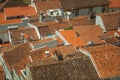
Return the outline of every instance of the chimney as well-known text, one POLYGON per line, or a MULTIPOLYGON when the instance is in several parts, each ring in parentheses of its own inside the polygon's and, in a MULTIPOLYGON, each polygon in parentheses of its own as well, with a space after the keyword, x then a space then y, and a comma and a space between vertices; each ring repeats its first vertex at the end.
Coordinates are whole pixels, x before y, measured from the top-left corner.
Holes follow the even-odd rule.
POLYGON ((63 60, 63 57, 60 51, 59 50, 55 50, 53 56, 56 60, 60 61, 63 60))

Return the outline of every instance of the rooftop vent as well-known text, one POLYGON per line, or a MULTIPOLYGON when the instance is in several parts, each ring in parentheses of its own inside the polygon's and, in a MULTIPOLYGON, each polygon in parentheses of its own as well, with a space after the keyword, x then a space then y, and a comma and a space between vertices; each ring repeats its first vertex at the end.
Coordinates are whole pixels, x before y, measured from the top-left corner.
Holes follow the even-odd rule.
POLYGON ((88 42, 87 45, 91 46, 95 45, 95 43, 91 41, 92 42, 88 42))
POLYGON ((77 32, 75 32, 75 36, 78 37, 81 35, 77 32))

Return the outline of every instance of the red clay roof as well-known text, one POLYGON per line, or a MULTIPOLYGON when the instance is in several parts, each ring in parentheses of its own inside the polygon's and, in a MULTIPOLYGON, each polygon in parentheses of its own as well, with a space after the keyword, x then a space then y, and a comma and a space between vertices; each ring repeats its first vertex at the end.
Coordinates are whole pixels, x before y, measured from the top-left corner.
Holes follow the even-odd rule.
POLYGON ((20 19, 12 19, 14 20, 10 20, 0 21, 0 25, 5 25, 18 23, 22 23, 22 20, 20 19))
POLYGON ((21 7, 11 7, 9 8, 4 8, 4 12, 6 16, 6 17, 19 16, 23 16, 22 10, 21 7))
POLYGON ((26 7, 21 7, 24 15, 27 16, 33 16, 37 15, 36 11, 35 11, 34 7, 28 6, 24 6, 26 7))
POLYGON ((115 45, 106 44, 108 45, 103 45, 91 47, 86 48, 90 53, 91 54, 91 58, 92 58, 97 70, 98 70, 98 72, 101 78, 105 78, 110 77, 120 76, 120 66, 119 68, 120 64, 120 47, 114 46, 115 45))
POLYGON ((80 46, 84 46, 85 44, 84 40, 82 39, 80 38, 82 37, 76 37, 76 34, 74 30, 64 30, 62 31, 63 30, 59 31, 62 36, 71 44, 76 47, 80 46))
POLYGON ((36 2, 36 6, 38 10, 41 10, 46 12, 46 10, 55 9, 61 8, 61 5, 59 0, 55 0, 57 1, 46 1, 36 2))
POLYGON ((92 42, 96 44, 99 44, 104 42, 98 37, 101 36, 103 34, 102 29, 101 30, 100 26, 94 25, 89 25, 87 26, 75 26, 73 27, 76 32, 79 32, 77 33, 81 36, 79 36, 83 41, 84 39, 84 41, 87 46, 88 42, 92 42))
POLYGON ((5 17, 4 13, 1 12, 0 15, 0 22, 3 21, 5 21, 5 17))
POLYGON ((2 66, 0 66, 0 80, 5 80, 5 74, 2 66))
POLYGON ((29 41, 38 40, 38 37, 36 32, 34 28, 21 28, 14 30, 10 30, 11 38, 12 38, 12 42, 17 42, 22 41, 21 37, 22 35, 21 34, 23 33, 23 37, 27 40, 29 41))
POLYGON ((120 17, 120 12, 112 12, 108 13, 105 13, 97 16, 101 16, 103 23, 104 24, 107 31, 110 30, 118 29, 119 25, 120 17))
POLYGON ((5 18, 6 15, 4 13, 0 13, 0 25, 10 24, 19 23, 23 21, 20 19, 7 20, 5 18))
POLYGON ((82 55, 80 54, 82 53, 77 53, 79 54, 71 55, 71 57, 67 57, 65 60, 59 61, 56 60, 52 58, 48 59, 41 60, 33 62, 28 65, 27 65, 30 71, 31 74, 32 72, 31 76, 33 80, 42 80, 44 77, 44 79, 55 80, 88 80, 86 79, 91 80, 101 80, 98 75, 90 59, 88 59, 90 58, 82 55))
POLYGON ((16 7, 4 8, 4 12, 6 16, 6 17, 19 16, 32 16, 36 15, 35 9, 33 7, 29 6, 24 6, 26 7, 16 7))
POLYGON ((111 2, 109 6, 111 8, 120 8, 120 0, 108 0, 111 2))

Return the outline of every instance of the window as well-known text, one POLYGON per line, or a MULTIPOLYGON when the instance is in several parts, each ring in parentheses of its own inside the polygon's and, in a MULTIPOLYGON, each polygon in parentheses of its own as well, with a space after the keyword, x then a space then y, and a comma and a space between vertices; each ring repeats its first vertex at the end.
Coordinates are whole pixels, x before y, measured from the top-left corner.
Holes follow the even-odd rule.
POLYGON ((21 70, 22 75, 25 77, 26 77, 26 70, 24 69, 25 70, 21 70))
POLYGON ((50 12, 50 15, 53 15, 53 12, 50 12))

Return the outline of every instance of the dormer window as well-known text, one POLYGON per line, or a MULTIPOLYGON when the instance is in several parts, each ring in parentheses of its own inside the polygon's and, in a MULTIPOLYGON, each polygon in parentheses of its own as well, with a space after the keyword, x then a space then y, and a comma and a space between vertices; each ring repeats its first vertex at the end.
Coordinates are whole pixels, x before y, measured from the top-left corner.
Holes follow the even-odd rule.
POLYGON ((22 75, 26 78, 26 70, 24 69, 25 70, 21 70, 22 75))

